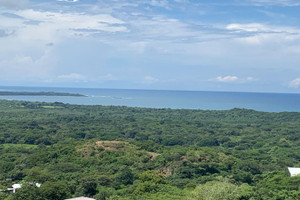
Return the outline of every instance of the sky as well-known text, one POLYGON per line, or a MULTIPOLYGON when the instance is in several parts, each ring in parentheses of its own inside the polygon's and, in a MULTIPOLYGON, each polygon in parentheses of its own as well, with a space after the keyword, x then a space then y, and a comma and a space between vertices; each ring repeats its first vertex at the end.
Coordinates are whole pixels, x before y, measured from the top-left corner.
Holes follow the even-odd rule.
POLYGON ((135 89, 176 90, 224 91, 263 92, 277 92, 300 93, 300 0, 111 0, 0 0, 0 86, 30 86, 108 88, 135 89))

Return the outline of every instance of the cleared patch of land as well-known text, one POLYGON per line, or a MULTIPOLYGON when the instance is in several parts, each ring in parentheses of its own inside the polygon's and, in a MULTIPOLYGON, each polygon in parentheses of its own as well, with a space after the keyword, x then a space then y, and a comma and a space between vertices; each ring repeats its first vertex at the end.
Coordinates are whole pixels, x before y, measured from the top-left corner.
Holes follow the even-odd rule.
POLYGON ((116 141, 97 141, 96 144, 97 146, 101 146, 102 147, 106 150, 114 150, 118 149, 123 148, 128 144, 128 142, 116 141))
POLYGON ((162 155, 157 153, 151 152, 147 152, 152 156, 151 159, 152 160, 159 156, 160 155, 162 155))
POLYGON ((114 141, 97 141, 94 143, 85 144, 84 146, 78 147, 77 146, 76 151, 81 152, 83 153, 84 157, 89 157, 91 154, 91 152, 96 153, 98 153, 102 151, 111 150, 117 150, 128 151, 132 150, 137 153, 138 152, 142 152, 142 151, 147 155, 151 156, 152 157, 148 157, 152 160, 156 158, 161 154, 153 152, 141 150, 136 146, 128 142, 120 141, 112 140, 114 141))

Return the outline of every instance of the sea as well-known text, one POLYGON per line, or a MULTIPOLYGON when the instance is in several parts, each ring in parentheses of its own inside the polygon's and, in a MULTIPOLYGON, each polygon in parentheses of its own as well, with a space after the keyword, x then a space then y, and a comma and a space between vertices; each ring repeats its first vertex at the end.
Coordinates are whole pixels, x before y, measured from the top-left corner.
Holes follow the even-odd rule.
POLYGON ((159 108, 184 109, 218 110, 227 110, 235 108, 242 108, 268 112, 300 112, 300 94, 274 93, 225 92, 201 91, 188 91, 154 90, 119 89, 80 88, 36 87, 16 87, 0 86, 0 91, 7 91, 58 92, 77 93, 85 95, 87 97, 57 96, 0 96, 0 99, 15 100, 22 100, 36 102, 61 102, 70 104, 87 105, 110 105, 136 107, 159 108))

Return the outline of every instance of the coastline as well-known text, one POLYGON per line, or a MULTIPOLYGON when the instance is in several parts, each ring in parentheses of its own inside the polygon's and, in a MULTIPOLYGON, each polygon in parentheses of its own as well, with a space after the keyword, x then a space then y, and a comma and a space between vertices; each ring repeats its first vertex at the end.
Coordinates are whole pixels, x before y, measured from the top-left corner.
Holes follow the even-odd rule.
POLYGON ((81 97, 86 97, 88 96, 76 93, 69 93, 53 92, 29 92, 23 91, 25 92, 13 91, 0 91, 0 96, 64 96, 81 97))
POLYGON ((228 110, 236 108, 249 109, 266 112, 300 112, 300 94, 259 93, 233 92, 182 91, 148 90, 109 89, 81 88, 57 88, 25 87, 3 87, 1 92, 13 91, 18 92, 18 95, 0 95, 0 99, 25 101, 34 102, 61 102, 66 104, 83 105, 123 106, 132 107, 167 109, 184 109, 207 110, 228 110), (29 91, 31 92, 24 95, 24 93, 29 91), (37 95, 31 95, 32 92, 37 95))

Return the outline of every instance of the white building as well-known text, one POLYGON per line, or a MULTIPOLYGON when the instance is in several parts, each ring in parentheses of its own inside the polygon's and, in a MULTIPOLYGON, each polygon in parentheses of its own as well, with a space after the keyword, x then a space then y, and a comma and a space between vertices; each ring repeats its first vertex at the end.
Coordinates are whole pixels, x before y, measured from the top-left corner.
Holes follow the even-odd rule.
POLYGON ((288 167, 289 172, 291 176, 296 176, 300 174, 300 168, 288 167))
MULTIPOLYGON (((8 191, 15 193, 16 193, 18 189, 22 188, 22 185, 24 184, 14 184, 13 183, 12 188, 7 188, 7 192, 8 191)), ((39 187, 42 185, 38 183, 30 183, 29 184, 37 186, 35 187, 39 187)))
POLYGON ((20 189, 22 186, 22 184, 14 184, 13 183, 12 188, 7 188, 7 191, 14 193, 16 193, 18 189, 20 189))
POLYGON ((12 185, 13 191, 13 193, 17 193, 15 192, 22 187, 22 184, 14 184, 12 185))

